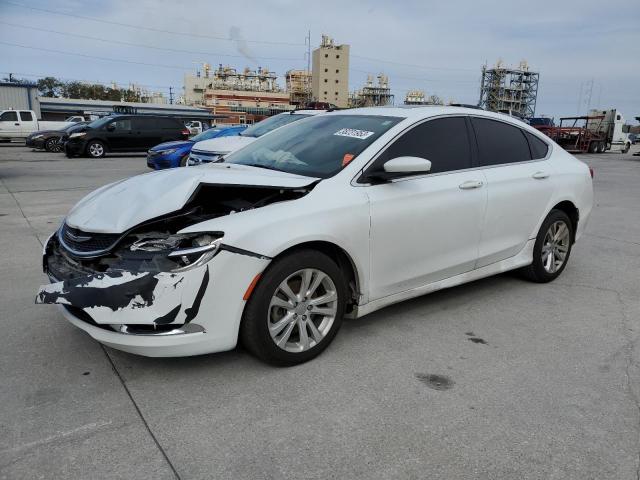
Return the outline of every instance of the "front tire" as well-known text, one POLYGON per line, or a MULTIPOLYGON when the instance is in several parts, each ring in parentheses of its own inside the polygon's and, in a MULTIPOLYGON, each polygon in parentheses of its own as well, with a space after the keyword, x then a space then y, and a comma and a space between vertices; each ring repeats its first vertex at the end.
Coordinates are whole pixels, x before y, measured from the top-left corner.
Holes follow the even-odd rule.
POLYGON ((555 280, 562 272, 566 266, 569 259, 575 234, 571 220, 566 213, 560 210, 554 209, 549 214, 540 227, 533 250, 533 260, 530 265, 520 270, 523 276, 529 280, 539 283, 546 283, 555 280))
POLYGON ((342 272, 336 263, 328 256, 315 250, 299 250, 274 261, 261 277, 246 306, 240 329, 240 338, 243 344, 252 354, 269 363, 284 366, 296 365, 308 361, 320 354, 331 342, 341 326, 346 304, 347 286, 342 272))
POLYGON ((92 140, 87 144, 86 151, 87 155, 92 158, 100 158, 105 156, 106 150, 105 145, 101 142, 96 140, 92 140))
POLYGON ((55 153, 59 153, 62 149, 58 142, 58 138, 50 138, 52 139, 48 139, 45 143, 45 150, 48 152, 55 153))
POLYGON ((180 160, 179 166, 181 167, 185 167, 187 164, 188 159, 189 157, 189 153, 183 155, 180 160))

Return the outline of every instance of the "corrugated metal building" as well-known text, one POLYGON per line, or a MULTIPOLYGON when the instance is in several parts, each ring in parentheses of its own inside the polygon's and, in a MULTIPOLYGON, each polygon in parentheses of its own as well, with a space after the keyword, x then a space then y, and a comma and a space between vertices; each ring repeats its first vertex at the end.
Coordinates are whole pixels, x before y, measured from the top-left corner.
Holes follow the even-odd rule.
POLYGON ((157 104, 133 102, 125 102, 94 100, 59 98, 39 97, 39 103, 43 119, 48 120, 62 120, 73 115, 95 116, 99 117, 114 113, 114 107, 126 107, 138 114, 153 114, 177 117, 183 120, 210 120, 224 117, 212 115, 207 109, 175 104, 157 104))
POLYGON ((34 110, 36 114, 37 118, 41 118, 41 113, 37 99, 38 92, 36 84, 26 84, 10 82, 0 82, 0 110, 14 109, 27 110, 34 110))

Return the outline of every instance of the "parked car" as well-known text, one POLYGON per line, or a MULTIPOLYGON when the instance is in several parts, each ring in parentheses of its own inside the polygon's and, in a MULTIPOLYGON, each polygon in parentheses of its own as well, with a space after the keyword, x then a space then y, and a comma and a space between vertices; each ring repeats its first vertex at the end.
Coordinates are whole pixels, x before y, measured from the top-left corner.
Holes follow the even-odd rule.
POLYGON ((83 126, 88 124, 89 122, 82 121, 72 124, 65 128, 60 130, 46 130, 34 132, 27 137, 25 141, 25 145, 34 149, 38 149, 56 153, 63 151, 63 145, 60 141, 63 137, 77 131, 81 130, 83 126))
POLYGON ((636 144, 640 142, 640 136, 639 134, 631 133, 629 135, 629 139, 631 143, 635 145, 636 144))
POLYGON ((333 112, 307 119, 269 133, 217 163, 201 167, 149 173, 102 187, 81 200, 69 213, 60 228, 44 245, 44 268, 53 283, 41 287, 35 302, 59 305, 66 319, 110 347, 148 356, 194 355, 233 349, 239 338, 249 351, 268 362, 290 365, 306 361, 321 353, 334 338, 345 316, 360 317, 396 302, 517 268, 533 282, 551 282, 566 268, 574 242, 582 236, 593 206, 591 169, 530 126, 507 115, 459 107, 384 108, 378 107, 333 112))
POLYGON ((191 153, 187 162, 187 166, 192 166, 219 161, 223 156, 235 151, 251 143, 255 140, 263 135, 280 127, 311 116, 325 112, 320 110, 295 110, 290 112, 278 114, 261 121, 243 131, 239 136, 234 136, 222 138, 217 138, 200 142, 193 146, 191 153))
POLYGON ((14 138, 22 140, 34 132, 46 130, 59 130, 67 127, 77 122, 45 121, 38 121, 35 112, 31 110, 4 110, 0 112, 0 141, 9 141, 14 138))
POLYGON ((70 134, 64 145, 65 152, 68 157, 83 155, 95 158, 103 157, 107 152, 131 152, 146 151, 150 148, 161 143, 176 140, 187 140, 189 132, 179 119, 153 115, 110 115, 90 123, 78 131, 70 134))
POLYGON ((155 146, 148 151, 147 162, 147 166, 157 170, 185 166, 192 148, 195 143, 211 139, 231 136, 235 136, 247 128, 246 126, 235 126, 233 127, 225 127, 211 128, 187 140, 181 141, 166 142, 155 146))
POLYGON ((191 135, 197 135, 201 133, 210 128, 211 128, 208 123, 197 120, 192 120, 194 121, 190 121, 185 124, 186 128, 189 130, 191 135))

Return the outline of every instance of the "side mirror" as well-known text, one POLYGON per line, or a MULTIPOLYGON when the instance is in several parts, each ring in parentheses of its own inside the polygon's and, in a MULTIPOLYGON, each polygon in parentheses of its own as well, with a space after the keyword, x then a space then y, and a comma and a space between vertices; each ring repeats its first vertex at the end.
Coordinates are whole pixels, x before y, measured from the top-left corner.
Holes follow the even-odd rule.
POLYGON ((404 156, 402 157, 397 157, 386 162, 383 166, 384 171, 388 173, 405 174, 410 175, 429 172, 431 168, 431 163, 429 160, 418 157, 404 156))
POLYGON ((111 132, 115 131, 116 127, 114 123, 110 123, 112 124, 107 125, 106 130, 110 132, 111 132))
POLYGON ((428 173, 431 169, 431 161, 420 157, 403 156, 391 159, 384 163, 382 170, 368 173, 367 180, 373 183, 383 183, 398 178, 428 173))

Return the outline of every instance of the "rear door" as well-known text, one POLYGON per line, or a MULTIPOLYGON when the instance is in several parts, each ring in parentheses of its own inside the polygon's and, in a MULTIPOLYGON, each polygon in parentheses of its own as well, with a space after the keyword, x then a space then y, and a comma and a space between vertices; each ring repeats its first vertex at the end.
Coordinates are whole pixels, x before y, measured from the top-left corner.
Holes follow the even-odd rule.
POLYGON ((162 142, 162 133, 161 118, 151 117, 135 117, 133 120, 134 143, 137 150, 146 150, 162 142))
POLYGON ((512 257, 523 249, 528 240, 535 238, 536 228, 549 206, 554 190, 552 179, 553 171, 551 163, 547 158, 549 146, 538 137, 509 123, 487 118, 472 117, 471 121, 476 138, 478 151, 478 160, 487 181, 488 200, 479 252, 477 268, 512 257))
POLYGON ((183 133, 188 131, 187 127, 178 119, 174 118, 158 118, 159 124, 161 131, 162 136, 161 141, 183 140, 186 139, 183 133))
POLYGON ((374 300, 470 271, 476 263, 486 199, 483 171, 473 168, 472 146, 468 132, 469 127, 465 117, 443 117, 426 121, 412 128, 397 139, 374 161, 370 169, 379 170, 386 161, 401 156, 416 156, 432 161, 431 173, 396 180, 386 183, 367 186, 366 191, 370 201, 371 228, 370 235, 370 260, 371 264, 370 297, 374 300))
POLYGON ((20 136, 25 137, 38 129, 37 121, 31 111, 19 111, 20 121, 20 126, 19 126, 21 134, 20 136))

